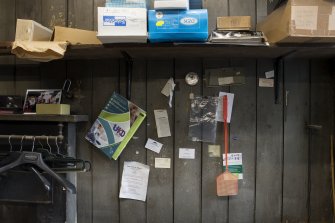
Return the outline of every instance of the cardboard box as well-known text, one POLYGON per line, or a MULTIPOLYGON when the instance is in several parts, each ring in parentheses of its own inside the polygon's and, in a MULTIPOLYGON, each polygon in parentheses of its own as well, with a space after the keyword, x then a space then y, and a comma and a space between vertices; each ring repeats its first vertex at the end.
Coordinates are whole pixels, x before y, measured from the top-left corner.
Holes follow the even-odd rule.
POLYGON ((52 30, 51 30, 32 20, 18 19, 17 18, 16 30, 15 41, 50 41, 51 39, 52 34, 52 30))
POLYGON ((145 43, 147 40, 147 10, 144 8, 118 8, 98 7, 98 39, 103 43, 111 43, 132 42, 145 43))
POLYGON ((330 42, 335 42, 335 1, 317 0, 289 0, 287 3, 271 13, 264 21, 260 22, 257 26, 257 31, 263 31, 270 43, 287 43, 330 42))
POLYGON ((56 41, 64 41, 68 42, 72 45, 85 44, 90 44, 95 45, 102 44, 100 40, 96 37, 97 33, 98 32, 85 30, 71 28, 56 26, 54 27, 53 40, 56 41))
POLYGON ((187 9, 185 10, 189 9, 189 0, 155 0, 154 3, 154 9, 187 9))
POLYGON ((220 30, 250 30, 251 26, 251 17, 249 16, 225 16, 221 17, 217 17, 217 29, 220 30))
POLYGON ((203 42, 207 41, 208 35, 208 15, 206 9, 202 9, 198 10, 167 10, 163 11, 159 10, 149 10, 148 16, 149 18, 149 38, 150 42, 203 42))
POLYGON ((70 113, 70 105, 68 104, 36 104, 36 114, 41 114, 58 115, 69 115, 70 113))

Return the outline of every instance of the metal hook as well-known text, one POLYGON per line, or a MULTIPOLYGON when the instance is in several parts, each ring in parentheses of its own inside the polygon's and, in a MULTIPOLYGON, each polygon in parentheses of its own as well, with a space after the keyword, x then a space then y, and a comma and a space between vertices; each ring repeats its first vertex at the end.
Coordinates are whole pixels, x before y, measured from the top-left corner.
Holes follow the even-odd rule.
POLYGON ((35 142, 35 136, 33 136, 32 150, 32 152, 34 152, 35 142))
POLYGON ((64 82, 62 90, 67 93, 68 93, 72 83, 70 79, 66 79, 64 82))
POLYGON ((23 141, 25 137, 25 135, 23 135, 21 139, 21 141, 20 152, 22 152, 23 148, 23 141))
POLYGON ((14 151, 12 149, 11 139, 12 135, 10 135, 8 139, 10 147, 10 152, 14 151))
POLYGON ((53 153, 51 151, 51 147, 49 143, 49 136, 47 136, 47 144, 49 148, 49 153, 53 153))
POLYGON ((58 137, 55 138, 55 142, 57 149, 57 153, 60 154, 60 150, 58 144, 58 137))

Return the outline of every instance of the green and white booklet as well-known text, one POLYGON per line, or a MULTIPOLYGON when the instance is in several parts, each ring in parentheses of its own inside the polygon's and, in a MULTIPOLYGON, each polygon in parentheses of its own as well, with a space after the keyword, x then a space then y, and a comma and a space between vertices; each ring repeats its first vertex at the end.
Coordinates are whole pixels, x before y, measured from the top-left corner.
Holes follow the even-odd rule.
POLYGON ((114 92, 112 96, 90 129, 85 138, 95 146, 101 150, 104 154, 110 158, 117 159, 145 118, 146 116, 146 112, 133 103, 129 101, 125 98, 118 94, 114 92))

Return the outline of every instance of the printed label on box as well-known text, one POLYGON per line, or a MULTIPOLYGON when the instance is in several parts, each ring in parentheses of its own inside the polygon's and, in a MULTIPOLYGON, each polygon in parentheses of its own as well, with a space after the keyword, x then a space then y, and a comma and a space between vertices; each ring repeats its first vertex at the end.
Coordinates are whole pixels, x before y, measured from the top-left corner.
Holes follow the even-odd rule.
MULTIPOLYGON (((231 173, 239 177, 237 178, 239 179, 243 179, 243 168, 242 157, 242 153, 229 153, 227 154, 228 158, 228 168, 231 173)), ((223 154, 223 169, 225 172, 226 164, 225 154, 223 154)))
POLYGON ((335 14, 331 14, 333 15, 329 15, 329 17, 328 30, 331 31, 335 30, 335 14))
POLYGON ((292 19, 294 22, 294 24, 296 29, 310 30, 317 30, 318 6, 292 6, 292 19))
POLYGON ((106 26, 126 26, 126 16, 103 16, 103 25, 106 26))

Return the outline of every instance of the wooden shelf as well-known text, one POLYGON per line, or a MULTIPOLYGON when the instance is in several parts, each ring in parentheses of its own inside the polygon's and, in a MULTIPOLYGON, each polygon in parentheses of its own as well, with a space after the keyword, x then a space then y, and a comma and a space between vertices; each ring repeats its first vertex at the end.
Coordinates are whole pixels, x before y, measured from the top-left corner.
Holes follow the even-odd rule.
MULTIPOLYGON (((120 43, 116 44, 94 45, 73 45, 69 46, 65 55, 64 59, 72 60, 73 59, 98 59, 123 58, 122 50, 133 58, 136 59, 144 58, 149 59, 176 58, 258 58, 268 58, 273 59, 285 56, 300 58, 335 58, 335 44, 289 44, 277 46, 253 46, 231 45, 212 43, 130 43, 120 43)), ((11 55, 10 50, 11 42, 0 42, 0 55, 11 55)))
POLYGON ((26 114, 7 114, 5 115, 0 115, 0 121, 25 121, 44 122, 65 122, 69 123, 84 122, 88 121, 88 116, 86 115, 46 115, 26 114))

